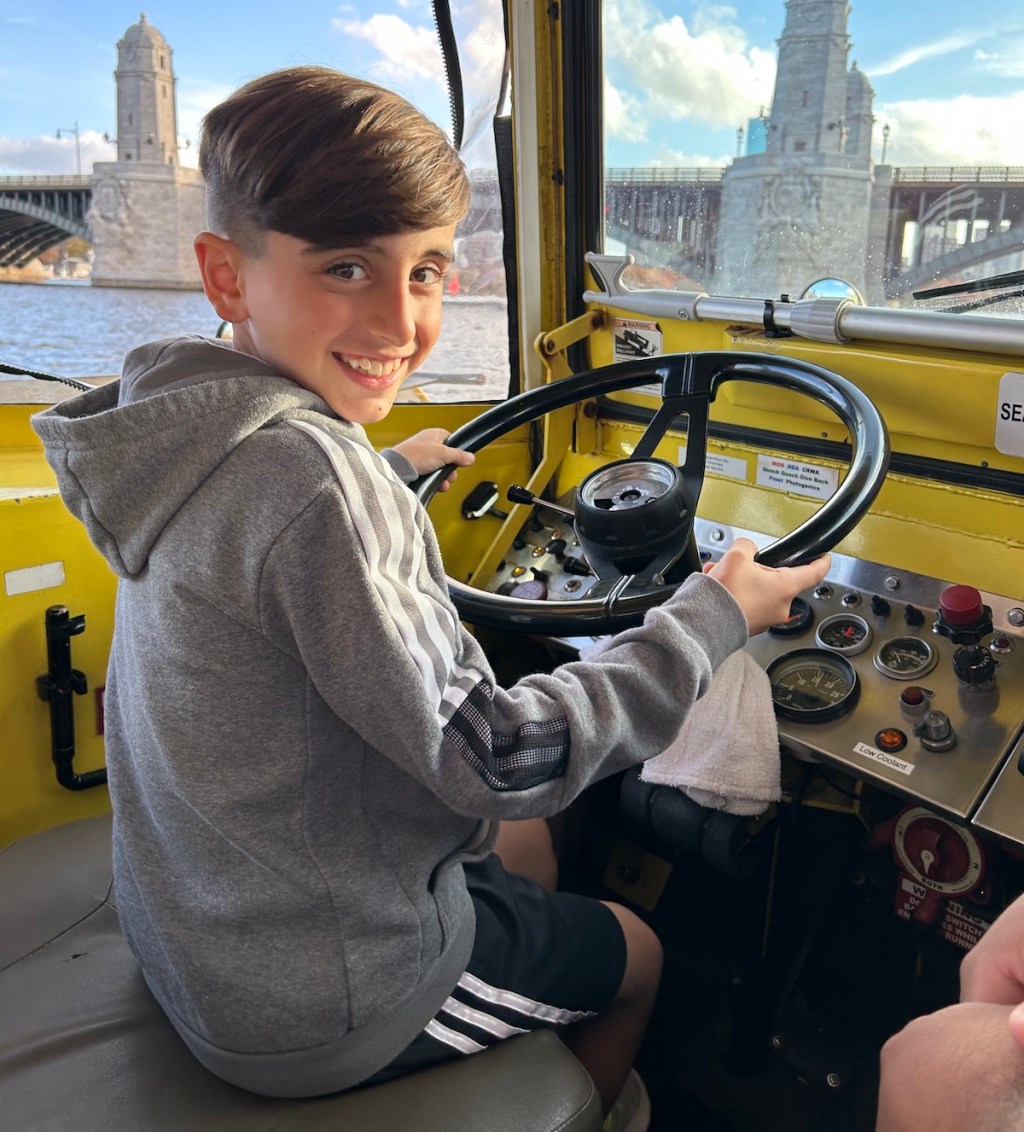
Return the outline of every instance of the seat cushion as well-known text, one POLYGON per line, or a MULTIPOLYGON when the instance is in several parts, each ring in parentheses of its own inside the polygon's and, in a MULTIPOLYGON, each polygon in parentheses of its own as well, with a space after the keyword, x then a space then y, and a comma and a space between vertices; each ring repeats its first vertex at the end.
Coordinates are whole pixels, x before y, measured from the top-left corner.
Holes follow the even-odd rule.
POLYGON ((24 1132, 75 1127, 83 1132, 154 1131, 211 1127, 221 1132, 343 1129, 348 1132, 494 1132, 497 1128, 514 1132, 584 1132, 601 1128, 601 1108, 589 1075, 550 1030, 511 1039, 485 1052, 376 1087, 308 1100, 271 1099, 239 1090, 209 1073, 192 1057, 154 1001, 125 942, 110 897, 110 817, 82 821, 29 837, 0 852, 0 901, 4 922, 0 932, 0 1101, 4 1126, 24 1132))

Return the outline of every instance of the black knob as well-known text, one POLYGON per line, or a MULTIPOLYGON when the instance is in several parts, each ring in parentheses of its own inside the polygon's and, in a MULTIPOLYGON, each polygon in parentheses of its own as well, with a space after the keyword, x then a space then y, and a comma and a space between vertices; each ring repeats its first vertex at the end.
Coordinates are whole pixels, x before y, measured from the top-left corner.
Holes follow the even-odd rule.
POLYGON ((925 621, 925 616, 922 612, 912 605, 907 605, 904 610, 904 620, 907 625, 913 627, 920 626, 925 621))

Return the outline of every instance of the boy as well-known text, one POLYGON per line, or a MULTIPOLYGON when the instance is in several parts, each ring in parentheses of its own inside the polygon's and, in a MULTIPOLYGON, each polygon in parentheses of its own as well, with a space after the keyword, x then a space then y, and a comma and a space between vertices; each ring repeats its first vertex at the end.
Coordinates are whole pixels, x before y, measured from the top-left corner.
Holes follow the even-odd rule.
MULTIPOLYGON (((531 676, 505 691, 450 604, 436 539, 421 506, 367 440, 362 426, 386 416, 402 381, 422 363, 439 334, 442 282, 468 201, 467 176, 443 133, 398 95, 327 69, 306 66, 251 81, 207 115, 200 154, 211 228, 195 239, 205 290, 219 316, 234 324, 233 344, 189 338, 152 343, 129 354, 122 380, 34 418, 66 500, 121 578, 106 697, 107 758, 113 807, 116 894, 124 931, 154 994, 193 1053, 213 1072, 246 1089, 277 1096, 314 1096, 401 1074, 540 1025, 558 1025, 610 1107, 627 1077, 653 1003, 662 958, 655 935, 628 909, 546 889, 503 869, 492 848, 499 819, 543 818, 564 809, 587 785, 664 750, 718 664, 756 632, 787 615, 792 596, 823 578, 828 561, 777 572, 753 564, 751 543, 740 543, 594 660, 531 676)), ((415 471, 469 459, 429 438, 404 450, 415 471)))

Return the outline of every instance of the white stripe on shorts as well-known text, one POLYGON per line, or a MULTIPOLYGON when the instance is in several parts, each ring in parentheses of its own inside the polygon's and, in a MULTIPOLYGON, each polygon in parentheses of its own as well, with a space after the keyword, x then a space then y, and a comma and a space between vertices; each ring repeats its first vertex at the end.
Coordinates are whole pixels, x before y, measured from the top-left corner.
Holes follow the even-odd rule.
POLYGON ((440 1013, 448 1014, 479 1029, 483 1030, 501 1039, 528 1032, 526 1029, 514 1026, 501 1019, 487 1014, 456 999, 449 997, 442 1007, 440 1013))
POLYGON ((459 980, 458 985, 464 990, 485 1002, 511 1010, 546 1023, 557 1024, 569 1024, 594 1016, 595 1011, 577 1011, 555 1007, 532 1000, 513 991, 493 987, 466 970, 459 980))
POLYGON ((439 1023, 436 1019, 432 1019, 425 1028, 424 1032, 436 1040, 455 1049, 464 1054, 471 1054, 481 1052, 486 1047, 465 1035, 459 1033, 439 1023))

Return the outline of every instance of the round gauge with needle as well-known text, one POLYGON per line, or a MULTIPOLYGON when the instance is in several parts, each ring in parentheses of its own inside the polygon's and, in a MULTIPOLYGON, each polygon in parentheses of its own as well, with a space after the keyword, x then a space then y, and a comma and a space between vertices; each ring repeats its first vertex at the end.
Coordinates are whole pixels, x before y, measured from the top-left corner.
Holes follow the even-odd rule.
POLYGON ((811 623, 813 619, 813 612, 809 603, 804 598, 795 597, 791 603, 789 615, 785 620, 769 627, 769 633, 774 636, 785 637, 798 635, 804 631, 811 623))
POLYGON ((924 675, 934 667, 937 661, 937 651, 929 641, 917 637, 905 636, 888 639, 880 644, 874 655, 874 665, 885 675, 898 680, 910 680, 924 675))
POLYGON ((846 613, 839 613, 823 619, 816 630, 815 640, 821 647, 848 655, 855 655, 866 649, 871 640, 872 632, 866 621, 857 615, 846 613))
POLYGON ((843 657, 834 653, 812 648, 794 650, 775 659, 767 668, 773 702, 777 716, 796 722, 815 723, 836 719, 852 709, 859 695, 858 676, 852 665, 843 657))

